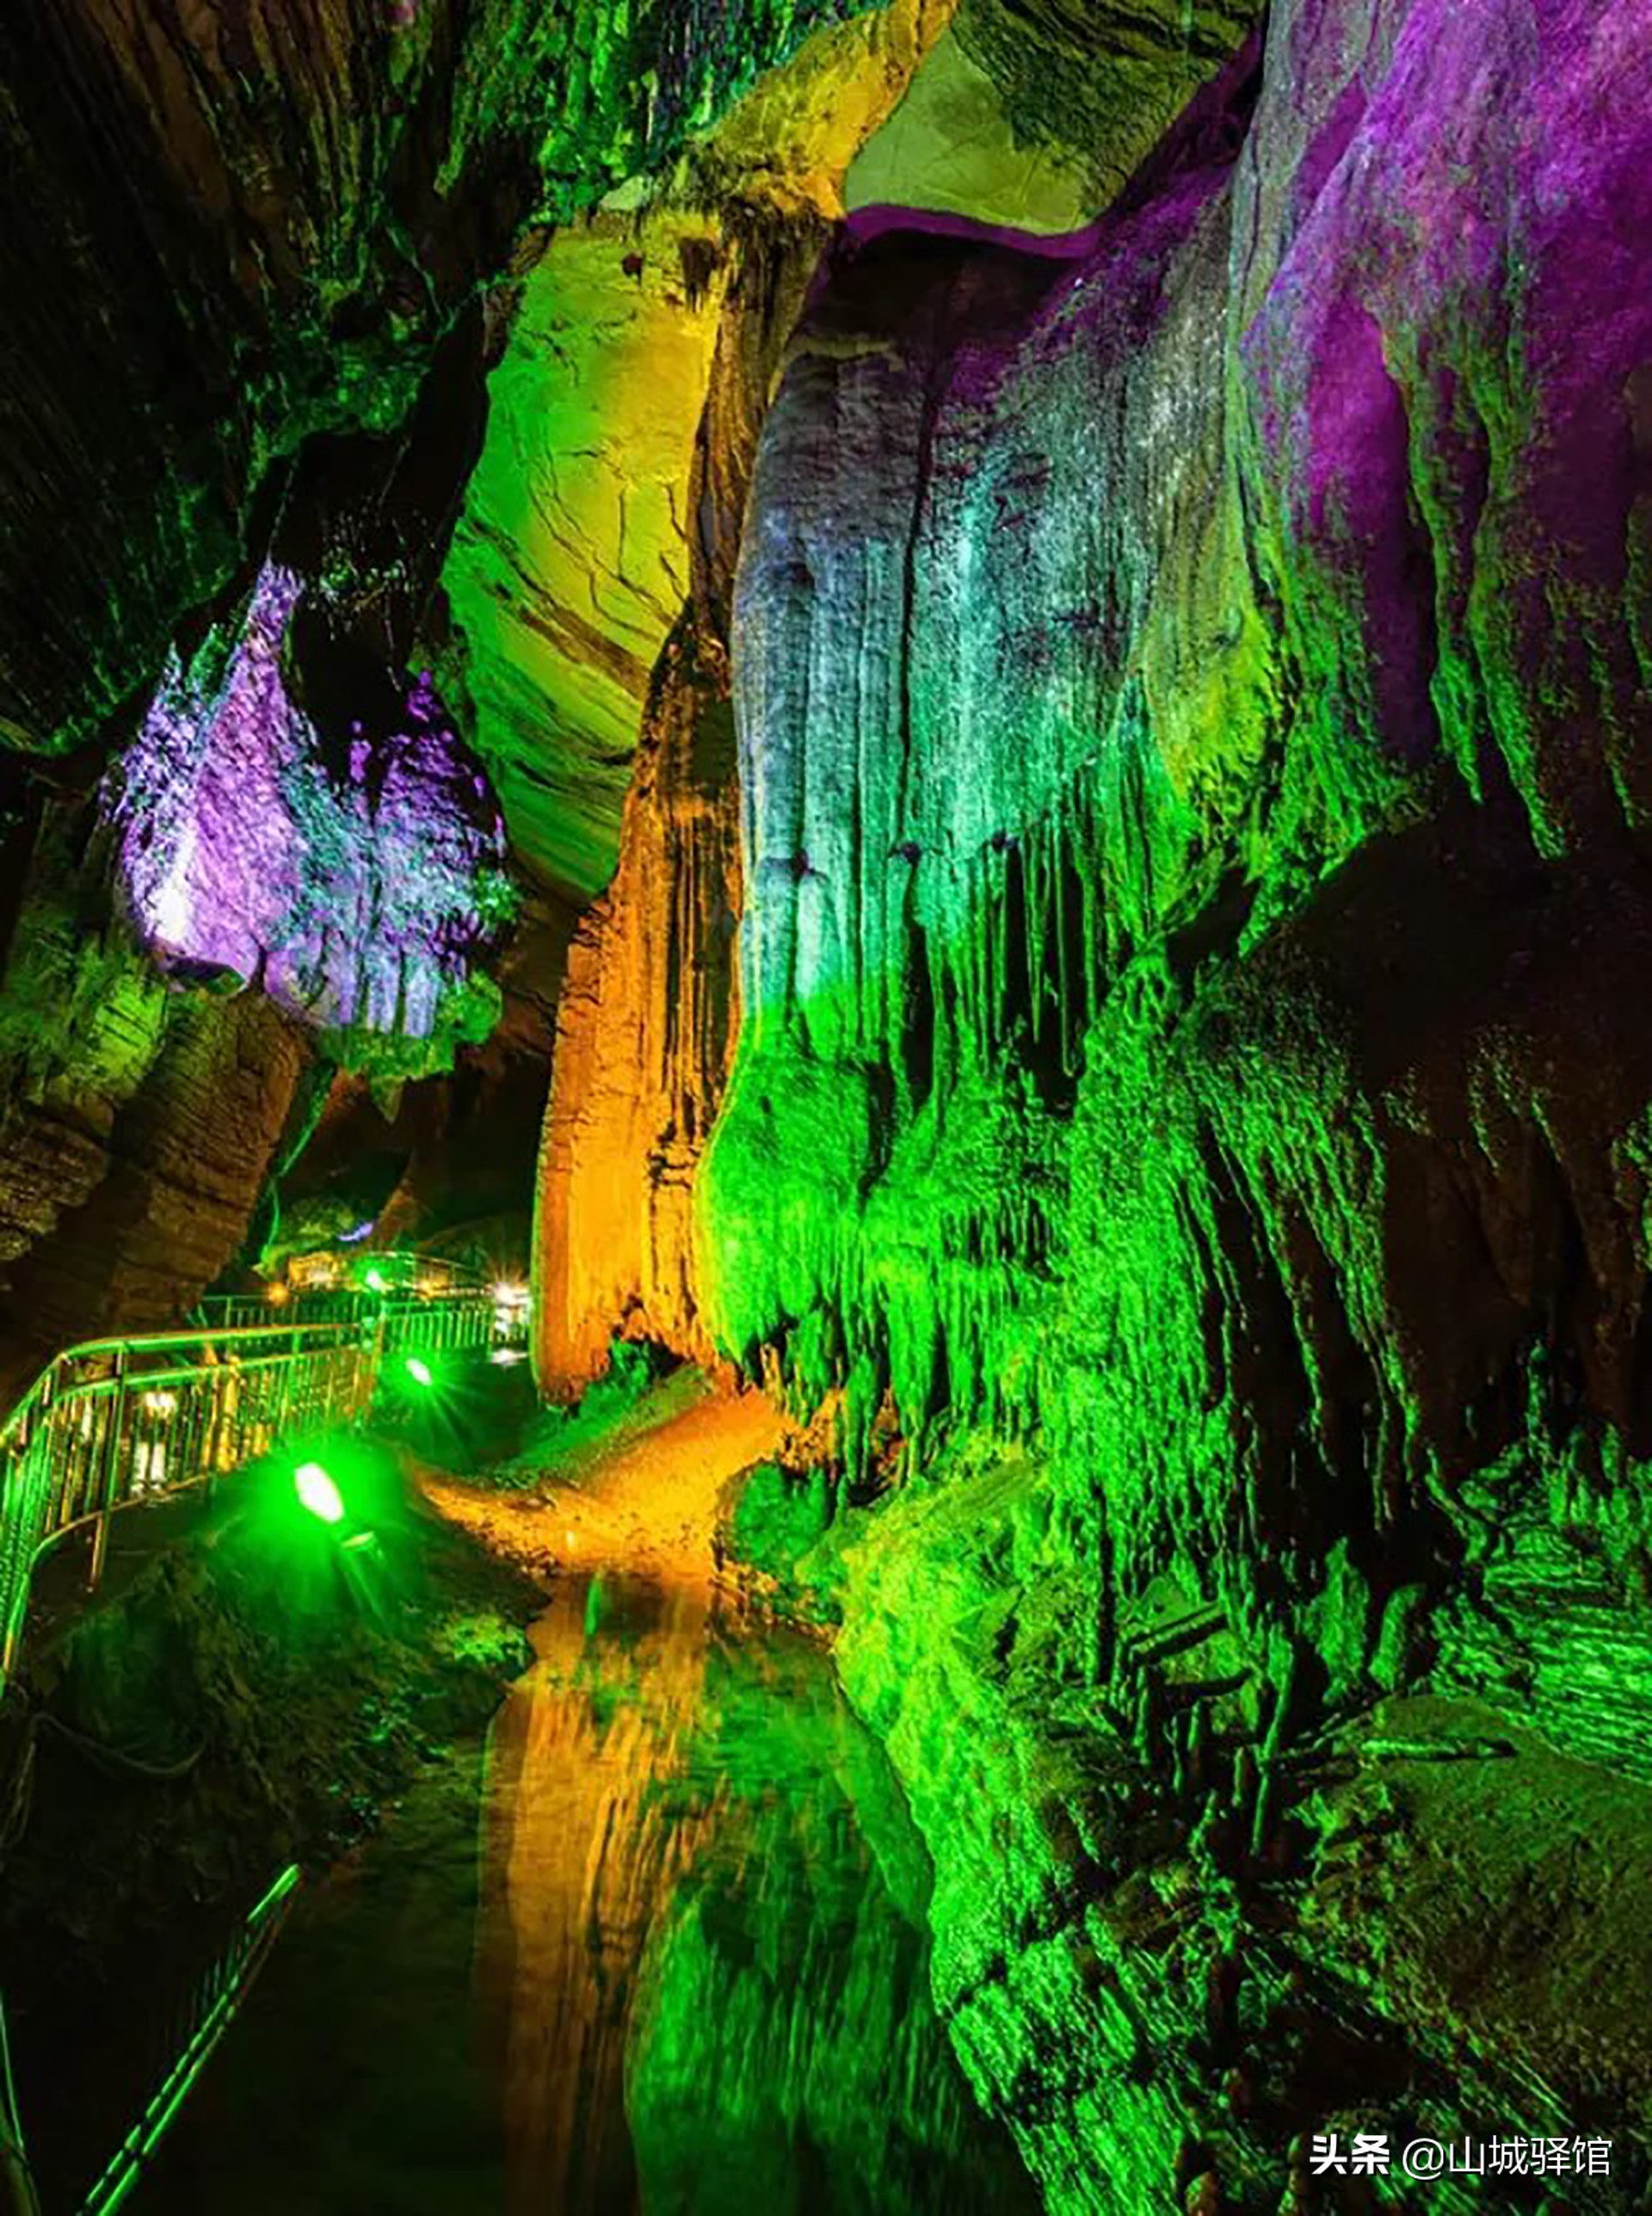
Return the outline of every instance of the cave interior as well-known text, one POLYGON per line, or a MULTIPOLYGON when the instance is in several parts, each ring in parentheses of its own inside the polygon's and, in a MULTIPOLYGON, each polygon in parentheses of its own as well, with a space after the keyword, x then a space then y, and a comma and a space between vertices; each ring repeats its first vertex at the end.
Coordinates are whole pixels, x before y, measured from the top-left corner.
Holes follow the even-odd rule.
POLYGON ((146 2085, 126 2003, 293 1864, 299 1905, 163 2154, 133 2157, 139 2211, 858 2216, 1043 2208, 1053 2216, 1652 2208, 1652 5, 1602 0, 65 0, 14 7, 0 35, 0 1327, 6 1600, 28 1592, 38 1441, 80 1435, 133 1496, 89 1573, 43 1552, 0 1712, 0 1977, 21 2089, 0 2101, 0 2207, 99 2211, 61 2057, 102 2028, 110 2086, 146 2085), (219 1372, 311 1327, 380 1367, 335 1464, 282 1398, 255 1426, 219 1372), (476 1841, 508 1899, 509 1973, 468 1970, 469 1879, 396 1923, 337 1875, 358 1855, 405 1891, 476 1841), (576 1843, 618 1829, 644 1915, 621 2000, 570 1933, 625 1921, 576 1843), (504 2139, 493 2169, 408 2151, 458 2083, 504 2139), (292 1544, 245 1503, 284 1454, 311 1522, 292 1544), (458 2019, 509 1984, 509 2028, 478 2063, 458 2019), (400 1299, 453 1308, 449 1341, 397 1336, 400 1299))

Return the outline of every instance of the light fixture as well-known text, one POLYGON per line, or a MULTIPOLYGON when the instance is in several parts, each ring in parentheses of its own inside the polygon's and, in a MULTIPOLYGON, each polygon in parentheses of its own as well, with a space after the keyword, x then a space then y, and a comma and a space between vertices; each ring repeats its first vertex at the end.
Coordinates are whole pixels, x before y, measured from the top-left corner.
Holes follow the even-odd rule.
POLYGON ((406 1374, 416 1386, 428 1390, 434 1386, 435 1380, 430 1367, 422 1357, 416 1355, 406 1356, 404 1366, 406 1374))
POLYGON ((294 1488, 300 1503, 311 1514, 328 1525, 341 1523, 346 1513, 343 1500, 333 1478, 321 1464, 307 1461, 297 1466, 293 1475, 294 1488))

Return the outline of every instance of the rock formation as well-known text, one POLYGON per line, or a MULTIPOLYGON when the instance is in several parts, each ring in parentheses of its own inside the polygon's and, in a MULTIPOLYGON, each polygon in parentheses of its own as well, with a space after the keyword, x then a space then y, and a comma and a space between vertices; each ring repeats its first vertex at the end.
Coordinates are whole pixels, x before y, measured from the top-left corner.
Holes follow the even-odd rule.
POLYGON ((622 828, 620 866, 613 886, 574 939, 558 1016, 555 1081, 546 1127, 537 1223, 539 1358, 547 1380, 562 1386, 597 1373, 614 1330, 628 1330, 703 1360, 713 1352, 698 1313, 691 1212, 692 1181, 720 1102, 739 1016, 732 956, 742 898, 734 729, 727 648, 730 571, 768 376, 821 244, 817 220, 757 231, 742 249, 696 453, 692 508, 708 522, 693 553, 696 588, 656 671, 622 828))
MULTIPOLYGON (((553 16, 496 0, 132 9, 92 0, 28 15, 5 59, 0 130, 18 216, 0 234, 9 435, 0 444, 0 661, 8 958, 0 988, 0 1318, 22 1351, 95 1322, 168 1315, 232 1255, 277 1164, 335 1198, 382 1099, 398 1222, 433 1207, 469 1083, 511 1091, 556 1023, 537 1194, 538 1374, 557 1393, 592 1379, 617 1332, 762 1379, 797 1416, 813 1544, 787 1577, 839 1626, 841 1679, 889 1752, 934 1867, 933 1975, 956 2049, 1057 2210, 1309 2209, 1315 2133, 1620 2134, 1608 2209, 1652 2180, 1644 1997, 1652 1573, 1652 1036, 1640 1009, 1652 930, 1652 28, 1643 0, 1107 0, 578 8, 553 16), (504 945, 495 795, 530 932, 504 945), (389 1089, 459 1058, 451 1093, 398 1102, 389 1089)), ((692 1992, 723 1975, 679 1934, 692 1992)))
POLYGON ((394 731, 375 740, 353 719, 344 779, 329 778, 317 731, 290 697, 280 662, 303 587, 292 572, 270 565, 258 577, 238 639, 228 651, 209 640, 187 677, 175 657, 120 771, 121 886, 141 940, 163 973, 237 991, 256 981, 272 1001, 338 1039, 342 1059, 361 1041, 394 1066, 451 1053, 451 1034, 484 1039, 497 1016, 498 1003, 478 966, 507 910, 503 828, 479 769, 467 764, 426 672, 410 691, 394 731))
MULTIPOLYGON (((272 1165, 307 1129, 317 1073, 280 1148, 282 1069, 311 1051, 283 1023, 199 1000, 240 984, 294 1015, 323 1056, 385 1082, 443 1067, 498 1011, 484 968, 502 919, 491 804, 465 749, 475 713, 440 579, 487 426, 487 383, 546 229, 677 163, 712 120, 811 29, 808 7, 634 13, 595 0, 571 23, 500 0, 336 0, 174 9, 77 3, 20 20, 0 69, 7 214, 0 236, 5 430, 0 454, 0 717, 13 886, 0 1069, 0 1208, 11 1268, 68 1213, 108 1200, 110 1118, 149 1080, 173 1034, 276 1039, 259 1112, 231 1121, 245 1148, 227 1190, 180 1188, 203 1234, 150 1225, 151 1267, 137 1280, 22 1303, 58 1333, 170 1320, 236 1255, 272 1165), (116 844, 95 828, 106 810, 122 827, 116 844)), ((516 863, 547 875, 527 906, 595 890, 612 855, 623 775, 609 767, 591 854, 562 880, 521 812, 516 863)), ((522 1006, 556 987, 562 953, 552 944, 522 1006)), ((207 1130, 227 1103, 201 1096, 179 1111, 207 1130)), ((485 639, 477 626, 478 697, 485 704, 485 639)))
MULTIPOLYGON (((665 485, 669 531, 655 576, 661 588, 681 564, 681 607, 652 670, 611 886, 580 928, 570 952, 540 1165, 536 1250, 538 1357, 542 1381, 562 1392, 597 1373, 615 1330, 653 1339, 696 1360, 714 1353, 700 1315, 691 1208, 692 1182, 720 1102, 738 1017, 733 946, 743 900, 730 654, 732 589, 756 442, 782 349, 797 319, 852 157, 885 114, 940 26, 940 12, 907 4, 806 46, 794 67, 737 108, 696 157, 694 190, 716 189, 733 202, 714 260, 668 209, 635 233, 638 285, 664 250, 681 350, 685 324, 715 334, 689 378, 661 379, 675 351, 633 367, 628 338, 602 391, 627 429, 626 379, 650 378, 645 454, 677 455, 678 482, 665 485), (700 300, 685 281, 693 263, 702 270, 700 300)), ((621 525, 637 504, 632 440, 605 446, 602 471, 621 525)), ((613 605, 607 572, 592 573, 592 534, 566 545, 560 559, 588 584, 594 609, 613 605)), ((566 789, 555 794, 564 838, 583 836, 586 814, 566 789)), ((583 727, 600 733, 604 714, 586 707, 583 727)), ((607 651, 585 660, 601 672, 616 667, 607 651)), ((553 873, 579 884, 582 863, 553 873)), ((454 564, 469 565, 463 532, 454 564)), ((556 694, 540 685, 538 713, 556 694)))
POLYGON ((942 1499, 873 1521, 846 1601, 845 1676, 903 1765, 942 1875, 937 1916, 959 2034, 1060 2207, 1134 2209, 1217 2174, 1234 2206, 1278 2206, 1292 2123, 1363 2103, 1386 2128, 1428 2114, 1435 2027, 1453 2022, 1475 2056, 1445 2102, 1570 2116, 1640 2099, 1612 1997, 1581 2000, 1587 2056, 1515 1988, 1522 1887, 1565 1855, 1585 1795, 1624 1853, 1643 1833, 1646 1694, 1643 1123, 1651 1070, 1633 989, 1647 928, 1644 384, 1652 304, 1628 246, 1647 192, 1652 40, 1638 9, 1348 5, 1280 7, 1085 232, 1037 243, 889 210, 848 227, 815 291, 761 441, 733 623, 747 894, 739 1047, 698 1194, 712 1338, 755 1370, 778 1365, 804 1406, 840 1396, 839 1453, 854 1488, 891 1473, 875 1419, 893 1417, 903 1474, 940 1473, 942 1499), (1314 2076, 1291 1980, 1315 1982, 1365 2062, 1314 2076), (1531 1815, 1519 1849, 1469 1848, 1503 1791, 1531 1815), (1396 1833, 1374 1890, 1335 1854, 1371 1827, 1396 1833), (1205 1985, 1246 1976, 1251 2001, 1201 2032, 1205 1985), (1428 1918, 1409 1892, 1431 1862, 1452 1872, 1428 1918), (1463 1762, 1476 1781, 1450 1806, 1429 1764, 1463 1762), (1487 1903, 1508 1951, 1471 1972, 1487 1903), (1401 2057, 1386 2095, 1359 2080, 1381 2046, 1401 2057), (962 1712, 979 1721, 979 1751, 942 1758, 962 1712), (1380 1912, 1392 1960, 1358 1929, 1380 1912))

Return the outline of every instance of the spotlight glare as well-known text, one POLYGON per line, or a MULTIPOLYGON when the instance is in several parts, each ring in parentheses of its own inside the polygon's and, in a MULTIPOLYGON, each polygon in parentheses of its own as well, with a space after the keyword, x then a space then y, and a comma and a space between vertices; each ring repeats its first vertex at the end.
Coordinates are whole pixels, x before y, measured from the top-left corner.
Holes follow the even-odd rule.
POLYGON ((346 1513, 342 1498, 333 1478, 319 1463, 305 1462, 294 1470, 293 1483, 299 1500, 308 1511, 330 1526, 342 1522, 346 1513))
POLYGON ((404 1367, 406 1373, 414 1383, 422 1388, 430 1389, 434 1384, 433 1374, 428 1364, 418 1355, 410 1355, 405 1359, 404 1367))

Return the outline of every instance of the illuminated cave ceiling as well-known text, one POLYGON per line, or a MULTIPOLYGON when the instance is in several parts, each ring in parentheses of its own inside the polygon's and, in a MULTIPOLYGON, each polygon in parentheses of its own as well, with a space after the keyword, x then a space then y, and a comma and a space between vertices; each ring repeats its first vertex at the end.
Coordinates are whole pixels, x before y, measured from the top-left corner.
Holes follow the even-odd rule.
POLYGON ((1249 12, 1230 7, 1069 15, 1058 8, 1008 9, 1000 0, 969 0, 964 9, 897 0, 888 9, 812 35, 793 62, 744 98, 659 182, 621 186, 585 224, 554 234, 527 275, 502 361, 490 378, 488 433, 443 577, 456 620, 478 745, 499 789, 516 851, 552 886, 583 900, 607 883, 616 855, 620 811, 654 664, 687 594, 690 471, 730 271, 730 231, 819 221, 876 206, 943 212, 1043 234, 1081 226, 1115 194, 1187 98, 1244 37, 1249 12))
POLYGON ((1093 214, 1246 28, 1231 6, 1088 11, 985 0, 905 0, 865 14, 831 0, 617 17, 591 0, 569 22, 496 0, 336 0, 328 6, 122 9, 86 4, 29 14, 9 34, 0 108, 9 202, 0 269, 9 312, 0 335, 0 736, 26 755, 120 746, 179 629, 231 608, 275 534, 299 541, 334 580, 330 616, 307 660, 435 658, 499 788, 516 855, 558 893, 584 900, 607 879, 648 674, 682 600, 687 486, 733 225, 835 218, 847 203, 905 202, 1050 231, 1093 214), (310 486, 354 475, 354 497, 309 510, 310 486), (458 629, 431 589, 456 520, 442 581, 458 629))

